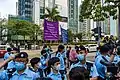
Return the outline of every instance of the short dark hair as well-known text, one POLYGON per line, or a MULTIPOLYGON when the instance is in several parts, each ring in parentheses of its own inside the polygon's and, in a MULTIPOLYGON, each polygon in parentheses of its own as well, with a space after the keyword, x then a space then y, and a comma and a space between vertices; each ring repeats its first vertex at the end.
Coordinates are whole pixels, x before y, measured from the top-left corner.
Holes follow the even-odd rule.
POLYGON ((84 72, 85 68, 83 67, 75 67, 74 69, 73 67, 69 73, 69 79, 72 80, 85 80, 85 75, 84 74, 85 70, 84 72))
POLYGON ((13 50, 11 48, 7 48, 7 52, 11 52, 13 50))
POLYGON ((35 64, 38 64, 36 63, 40 62, 40 58, 36 57, 34 59, 33 57, 30 61, 32 67, 34 68, 35 64))
POLYGON ((46 50, 42 50, 41 53, 42 56, 45 52, 46 54, 46 50))
POLYGON ((86 52, 86 48, 82 45, 79 46, 80 50, 85 50, 86 52))
POLYGON ((108 52, 109 51, 109 47, 107 45, 103 45, 102 47, 101 45, 100 52, 103 53, 108 52))
POLYGON ((59 44, 58 49, 64 49, 65 48, 64 45, 60 45, 59 44))
POLYGON ((61 60, 57 57, 55 57, 51 58, 48 62, 48 66, 51 67, 52 64, 52 67, 55 63, 60 61, 61 60))

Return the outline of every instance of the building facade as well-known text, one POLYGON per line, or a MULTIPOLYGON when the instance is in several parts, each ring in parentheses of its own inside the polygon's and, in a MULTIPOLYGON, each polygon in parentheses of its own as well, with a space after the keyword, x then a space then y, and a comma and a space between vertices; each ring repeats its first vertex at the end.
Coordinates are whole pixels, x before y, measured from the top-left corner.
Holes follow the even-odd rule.
POLYGON ((76 34, 77 32, 78 34, 78 26, 79 20, 78 16, 79 18, 78 13, 78 0, 68 0, 68 28, 72 30, 72 32, 76 34))
POLYGON ((35 24, 40 25, 40 0, 33 0, 33 5, 32 9, 33 7, 32 15, 32 19, 35 24))
POLYGON ((32 22, 32 11, 33 3, 32 5, 33 1, 34 0, 18 0, 18 16, 22 17, 23 20, 26 20, 32 22))

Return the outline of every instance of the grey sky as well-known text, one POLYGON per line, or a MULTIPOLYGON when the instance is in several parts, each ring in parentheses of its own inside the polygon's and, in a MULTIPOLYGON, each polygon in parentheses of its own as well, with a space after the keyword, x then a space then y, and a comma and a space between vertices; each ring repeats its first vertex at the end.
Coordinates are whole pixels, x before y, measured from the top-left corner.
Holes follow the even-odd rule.
POLYGON ((12 15, 16 14, 16 2, 19 0, 0 0, 0 9, 1 17, 4 17, 2 16, 6 17, 7 14, 14 14, 12 15))
MULTIPOLYGON (((0 17, 4 17, 2 16, 7 17, 6 15, 11 14, 15 15, 16 13, 16 2, 19 0, 0 0, 0 17)), ((79 5, 81 0, 77 0, 79 1, 79 5)))

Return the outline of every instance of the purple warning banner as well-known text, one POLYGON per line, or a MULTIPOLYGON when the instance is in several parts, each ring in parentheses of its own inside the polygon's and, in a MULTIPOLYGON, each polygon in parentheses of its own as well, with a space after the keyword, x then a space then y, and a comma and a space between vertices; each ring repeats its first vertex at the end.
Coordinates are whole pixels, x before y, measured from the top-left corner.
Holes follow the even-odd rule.
POLYGON ((44 40, 56 41, 59 40, 59 25, 58 27, 59 23, 57 22, 53 22, 45 20, 44 21, 44 40))

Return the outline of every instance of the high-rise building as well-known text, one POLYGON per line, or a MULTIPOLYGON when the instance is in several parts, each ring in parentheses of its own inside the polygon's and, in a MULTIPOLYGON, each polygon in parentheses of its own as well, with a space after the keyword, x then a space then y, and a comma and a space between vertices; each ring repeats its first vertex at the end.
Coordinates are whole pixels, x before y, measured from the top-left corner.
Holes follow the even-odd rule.
POLYGON ((116 20, 113 20, 113 17, 110 17, 110 34, 116 36, 117 36, 117 27, 116 20))
POLYGON ((33 8, 32 15, 32 19, 35 24, 40 25, 40 0, 33 0, 33 8))
POLYGON ((78 26, 79 20, 78 16, 79 18, 78 13, 78 0, 68 0, 68 8, 69 6, 68 11, 68 25, 69 29, 71 29, 73 33, 76 33, 74 34, 78 33, 78 26))
POLYGON ((18 2, 16 2, 16 15, 18 15, 18 2))
POLYGON ((85 36, 83 36, 83 39, 88 39, 90 33, 91 27, 91 20, 90 19, 86 19, 82 22, 79 22, 79 33, 83 33, 85 36))
POLYGON ((22 17, 23 20, 26 20, 32 22, 32 6, 33 0, 18 0, 18 16, 22 17))

